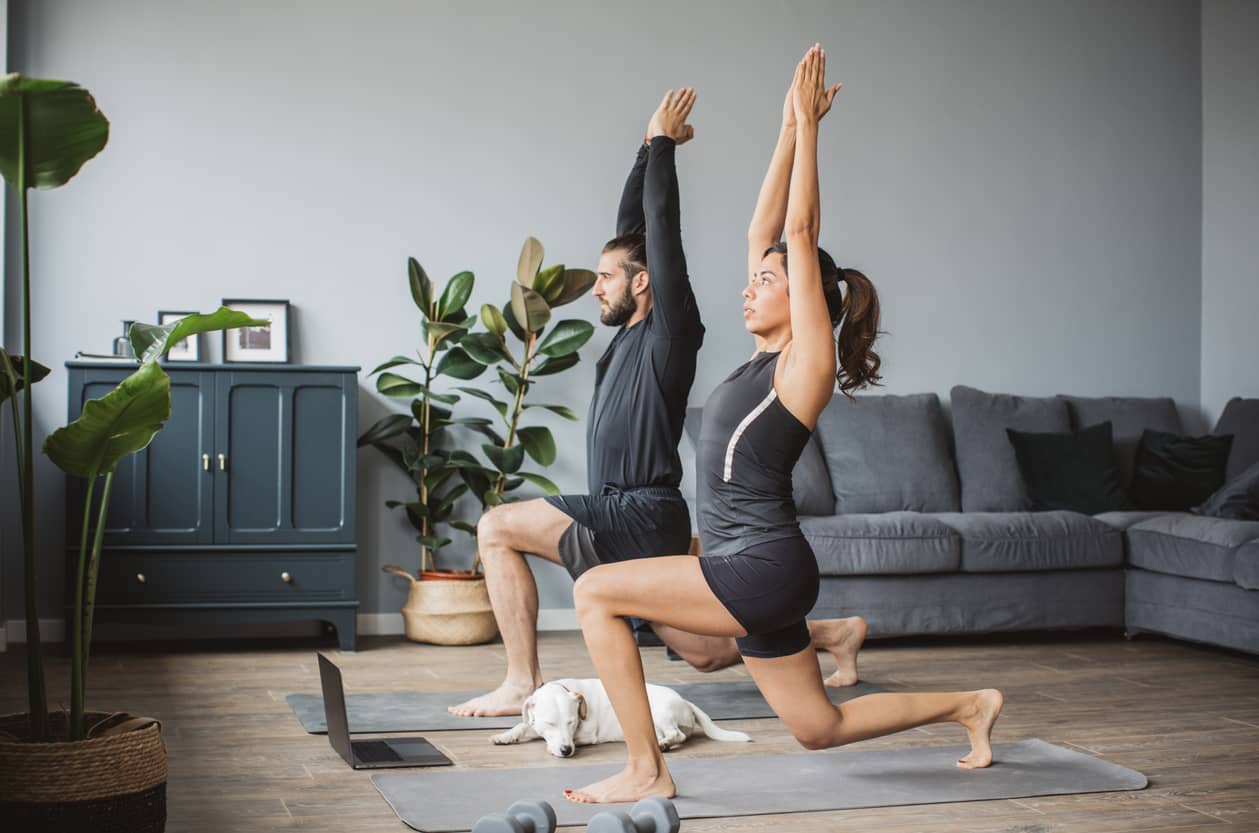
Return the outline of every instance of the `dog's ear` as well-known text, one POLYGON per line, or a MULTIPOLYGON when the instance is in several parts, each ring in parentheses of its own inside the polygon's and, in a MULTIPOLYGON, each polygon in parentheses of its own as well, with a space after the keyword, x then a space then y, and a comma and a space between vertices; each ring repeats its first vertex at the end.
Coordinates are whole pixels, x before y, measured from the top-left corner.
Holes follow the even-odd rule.
POLYGON ((522 722, 531 725, 531 721, 534 704, 534 696, 531 695, 525 699, 522 705, 522 722))
POLYGON ((578 701, 579 711, 578 715, 579 720, 587 720, 588 710, 587 703, 583 695, 579 692, 574 695, 578 701))

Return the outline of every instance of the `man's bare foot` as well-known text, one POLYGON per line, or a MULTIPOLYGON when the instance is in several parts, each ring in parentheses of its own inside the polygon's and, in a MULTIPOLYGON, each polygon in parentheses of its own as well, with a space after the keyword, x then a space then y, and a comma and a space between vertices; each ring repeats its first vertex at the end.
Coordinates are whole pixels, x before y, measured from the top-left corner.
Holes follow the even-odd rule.
POLYGON ((815 647, 823 649, 832 654, 837 663, 837 670, 824 680, 825 685, 832 687, 842 687, 854 685, 858 680, 857 657, 867 635, 867 624, 863 618, 858 616, 841 619, 817 620, 809 622, 810 636, 815 647))
POLYGON ((956 765, 963 768, 981 768, 989 766, 992 762, 992 753, 990 741, 991 730, 1003 707, 1003 694, 997 689, 986 689, 974 692, 974 700, 969 710, 959 720, 967 730, 972 749, 971 753, 959 760, 956 765))
POLYGON ((568 800, 578 803, 609 803, 634 802, 648 797, 659 796, 672 799, 676 794, 676 788, 666 767, 661 761, 656 768, 645 770, 632 769, 628 766, 620 772, 608 778, 580 789, 563 791, 568 800))
POLYGON ((534 691, 537 685, 530 687, 511 684, 505 681, 493 691, 471 699, 463 703, 448 707, 448 712, 454 716, 475 717, 517 715, 521 714, 523 701, 534 691))

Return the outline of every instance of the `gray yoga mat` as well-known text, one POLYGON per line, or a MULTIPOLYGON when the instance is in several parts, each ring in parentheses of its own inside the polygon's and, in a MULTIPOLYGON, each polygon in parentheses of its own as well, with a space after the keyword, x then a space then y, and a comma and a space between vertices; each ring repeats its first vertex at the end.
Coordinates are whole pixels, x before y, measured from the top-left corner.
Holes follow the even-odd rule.
MULTIPOLYGON (((446 710, 448 706, 462 702, 483 692, 407 692, 348 694, 347 699, 348 722, 351 733, 410 732, 509 728, 519 723, 519 716, 473 718, 452 716, 446 710)), ((738 681, 671 685, 682 697, 695 703, 715 720, 763 718, 775 716, 751 680, 738 681)), ((291 694, 285 698, 308 733, 326 733, 324 707, 321 695, 291 694)), ((840 703, 863 695, 885 691, 881 686, 859 681, 855 686, 827 689, 832 702, 840 703)))
MULTIPOLYGON (((954 762, 970 750, 964 746, 868 751, 837 750, 786 755, 675 759, 668 762, 680 795, 674 801, 681 818, 707 818, 1015 798, 1020 797, 1143 789, 1148 781, 1141 773, 1080 753, 1035 739, 994 746, 994 765, 982 770, 959 770, 954 762)), ((583 786, 619 771, 621 764, 609 765, 566 765, 524 769, 492 769, 372 775, 372 782, 404 823, 425 833, 468 831, 480 816, 503 811, 516 799, 548 800, 556 810, 559 825, 581 825, 606 808, 628 809, 629 805, 577 805, 563 798, 562 789, 583 786)))

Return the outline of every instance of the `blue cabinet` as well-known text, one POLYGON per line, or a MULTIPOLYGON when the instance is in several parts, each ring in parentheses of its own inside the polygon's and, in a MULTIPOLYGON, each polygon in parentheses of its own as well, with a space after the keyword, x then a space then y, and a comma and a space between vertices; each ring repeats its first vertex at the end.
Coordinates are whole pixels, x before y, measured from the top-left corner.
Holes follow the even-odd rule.
MULTIPOLYGON (((115 474, 97 591, 96 621, 171 623, 263 622, 304 619, 322 620, 335 627, 343 650, 355 646, 355 482, 358 368, 275 365, 190 365, 166 366, 172 381, 172 417, 148 448, 123 460, 115 474)), ((69 362, 69 419, 78 418, 85 401, 105 394, 136 368, 132 363, 69 362)), ((85 482, 68 478, 67 548, 73 561, 79 538, 85 482)))

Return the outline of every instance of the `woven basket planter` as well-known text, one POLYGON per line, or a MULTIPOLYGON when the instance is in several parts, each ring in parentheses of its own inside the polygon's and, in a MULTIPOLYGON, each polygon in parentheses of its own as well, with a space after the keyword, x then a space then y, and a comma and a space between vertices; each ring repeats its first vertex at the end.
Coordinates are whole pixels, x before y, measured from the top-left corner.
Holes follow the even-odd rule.
MULTIPOLYGON (((161 833, 165 830, 167 766, 159 722, 130 715, 86 712, 89 737, 81 741, 32 742, 21 739, 29 736, 29 714, 13 714, 0 717, 0 816, 7 831, 92 831, 96 833, 161 833)), ((68 713, 58 712, 48 715, 53 738, 68 738, 68 713)))
POLYGON ((407 638, 413 641, 444 645, 470 645, 488 642, 498 634, 497 623, 492 610, 484 575, 479 573, 423 571, 418 580, 410 572, 390 566, 384 572, 407 577, 411 583, 408 598, 402 610, 407 638))

